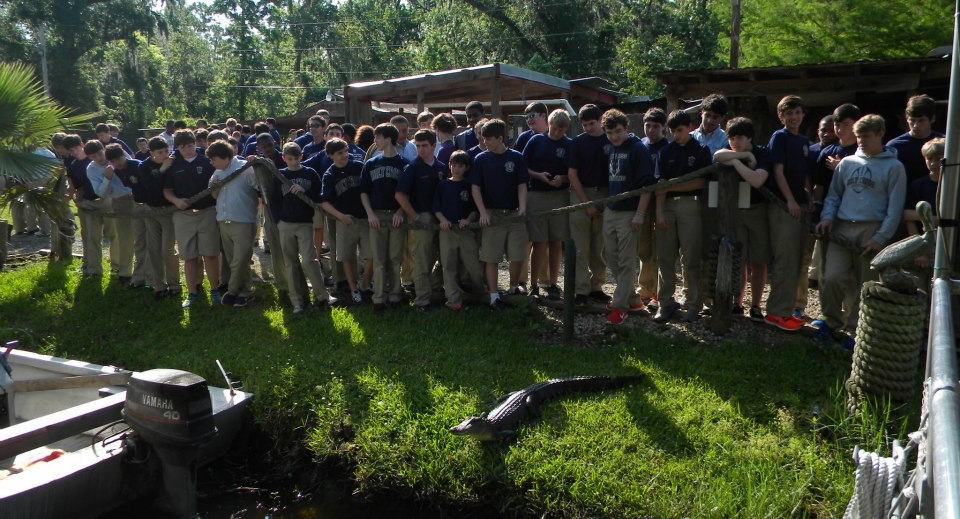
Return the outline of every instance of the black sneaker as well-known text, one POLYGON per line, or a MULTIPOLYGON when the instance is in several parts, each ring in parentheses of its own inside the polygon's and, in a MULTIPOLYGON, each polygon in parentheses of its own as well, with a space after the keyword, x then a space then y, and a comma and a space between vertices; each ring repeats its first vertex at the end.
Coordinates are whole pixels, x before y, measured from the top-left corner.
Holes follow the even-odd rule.
POLYGON ((385 306, 383 303, 374 303, 373 306, 373 310, 374 314, 381 314, 384 312, 385 306))
POLYGON ((563 293, 559 286, 555 284, 549 286, 545 289, 548 298, 551 299, 558 300, 562 298, 563 293))
POLYGON ((574 301, 576 306, 581 307, 585 307, 589 305, 589 299, 587 295, 581 294, 577 294, 574 301))
POLYGON ((164 288, 164 290, 155 291, 154 294, 154 298, 156 301, 160 301, 166 298, 170 294, 168 290, 164 288))
POLYGON ((120 285, 128 285, 131 283, 132 279, 130 276, 118 276, 117 280, 120 285))
POLYGON ((238 307, 243 307, 247 305, 251 299, 243 296, 236 296, 234 299, 233 305, 231 306, 238 307))
POLYGON ((606 294, 600 290, 596 290, 598 291, 593 291, 589 293, 588 297, 596 301, 604 303, 608 303, 612 301, 612 297, 606 294))
POLYGON ((419 313, 433 313, 438 311, 438 308, 433 305, 429 304, 428 305, 418 306, 416 308, 419 313))
MULTIPOLYGON (((236 303, 238 297, 229 293, 225 293, 221 298, 221 304, 225 306, 237 306, 236 303)), ((239 305, 242 306, 244 305, 239 305)))
POLYGON ((490 309, 496 311, 510 309, 511 305, 502 299, 498 298, 489 305, 490 309))
POLYGON ((749 317, 751 321, 758 322, 764 322, 765 318, 760 308, 756 306, 751 306, 749 313, 749 317))
POLYGON ((745 311, 744 307, 739 305, 737 305, 732 308, 732 313, 733 315, 742 316, 744 315, 745 311))

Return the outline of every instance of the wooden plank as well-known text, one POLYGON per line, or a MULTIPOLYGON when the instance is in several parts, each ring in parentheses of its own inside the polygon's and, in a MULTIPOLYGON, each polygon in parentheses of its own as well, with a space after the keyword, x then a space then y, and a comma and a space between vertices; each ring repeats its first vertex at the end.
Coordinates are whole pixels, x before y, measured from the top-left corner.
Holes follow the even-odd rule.
POLYGON ((118 372, 107 374, 39 379, 21 380, 14 380, 11 384, 12 392, 26 392, 95 387, 118 385, 126 385, 133 372, 118 372))
POLYGON ((732 279, 733 269, 733 243, 736 239, 736 221, 738 206, 739 184, 740 177, 732 167, 724 167, 719 173, 718 200, 717 213, 718 233, 721 238, 719 244, 714 302, 712 309, 710 327, 713 332, 719 334, 726 334, 731 327, 734 286, 739 283, 740 279, 732 279))
POLYGON ((0 461, 31 450, 107 424, 121 418, 120 412, 125 401, 126 391, 25 422, 14 425, 0 430, 0 461))

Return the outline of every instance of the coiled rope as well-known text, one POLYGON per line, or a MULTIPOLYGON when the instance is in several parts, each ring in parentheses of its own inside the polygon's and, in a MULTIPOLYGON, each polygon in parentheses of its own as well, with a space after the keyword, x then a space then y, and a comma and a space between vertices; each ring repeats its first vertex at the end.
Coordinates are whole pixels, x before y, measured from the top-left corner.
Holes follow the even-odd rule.
POLYGON ((848 411, 855 412, 859 407, 859 401, 864 396, 890 397, 893 401, 906 402, 913 396, 916 383, 916 374, 926 322, 926 298, 923 292, 915 289, 909 294, 894 291, 877 281, 866 282, 861 291, 860 318, 857 328, 851 374, 846 384, 849 395, 848 411))
POLYGON ((877 519, 889 517, 895 496, 899 494, 898 489, 904 487, 904 474, 907 456, 905 449, 895 440, 892 446, 892 457, 883 457, 876 453, 864 451, 856 447, 852 458, 856 464, 854 492, 844 514, 843 519, 877 519))

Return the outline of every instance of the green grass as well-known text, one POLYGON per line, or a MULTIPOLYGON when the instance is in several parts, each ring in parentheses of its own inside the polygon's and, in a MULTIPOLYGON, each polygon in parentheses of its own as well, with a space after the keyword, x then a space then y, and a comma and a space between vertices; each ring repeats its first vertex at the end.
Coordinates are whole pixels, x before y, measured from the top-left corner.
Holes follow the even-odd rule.
POLYGON ((869 450, 885 450, 890 439, 904 436, 907 421, 916 423, 916 412, 889 413, 889 406, 848 419, 843 411, 842 382, 849 370, 849 356, 798 337, 775 346, 727 343, 714 347, 629 330, 603 349, 561 345, 559 332, 544 322, 538 309, 521 308, 495 314, 479 308, 466 313, 395 311, 377 317, 367 308, 294 315, 280 306, 270 285, 258 287, 258 302, 246 309, 212 308, 203 303, 185 314, 176 301, 153 302, 151 292, 126 289, 107 278, 81 279, 69 265, 33 265, 0 276, 0 334, 44 353, 137 369, 168 367, 196 372, 216 384, 221 380, 213 359, 220 359, 256 394, 255 417, 287 456, 277 461, 292 467, 305 448, 316 464, 341 467, 362 493, 426 499, 441 505, 485 504, 512 514, 560 517, 841 517, 853 487, 852 447, 858 444, 869 450), (569 396, 544 405, 541 418, 519 427, 517 441, 508 447, 481 444, 446 432, 466 416, 490 409, 501 395, 547 378, 590 374, 615 375, 645 373, 645 382, 617 391, 569 396))

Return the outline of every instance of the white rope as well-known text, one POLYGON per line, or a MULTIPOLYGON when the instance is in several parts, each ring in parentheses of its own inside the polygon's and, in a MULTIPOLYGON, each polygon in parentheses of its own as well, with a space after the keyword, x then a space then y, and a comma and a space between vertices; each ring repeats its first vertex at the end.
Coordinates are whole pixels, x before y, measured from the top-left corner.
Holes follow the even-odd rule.
POLYGON ((885 519, 891 516, 892 503, 899 495, 896 488, 904 486, 904 470, 907 458, 905 449, 895 440, 892 446, 892 457, 883 457, 874 452, 866 452, 855 446, 853 457, 856 464, 854 491, 844 515, 844 519, 885 519))

